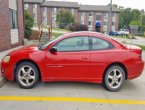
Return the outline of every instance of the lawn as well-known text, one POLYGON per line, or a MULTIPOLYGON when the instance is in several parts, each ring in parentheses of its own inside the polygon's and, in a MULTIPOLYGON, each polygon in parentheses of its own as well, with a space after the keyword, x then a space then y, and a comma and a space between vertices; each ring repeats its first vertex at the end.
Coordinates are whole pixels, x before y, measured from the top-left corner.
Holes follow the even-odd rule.
POLYGON ((66 29, 54 28, 51 30, 60 31, 68 32, 70 31, 66 29))
POLYGON ((54 39, 62 35, 63 35, 63 33, 59 33, 53 32, 52 35, 53 39, 54 39))
POLYGON ((145 50, 145 46, 141 45, 133 44, 140 47, 141 48, 143 49, 141 50, 145 50))

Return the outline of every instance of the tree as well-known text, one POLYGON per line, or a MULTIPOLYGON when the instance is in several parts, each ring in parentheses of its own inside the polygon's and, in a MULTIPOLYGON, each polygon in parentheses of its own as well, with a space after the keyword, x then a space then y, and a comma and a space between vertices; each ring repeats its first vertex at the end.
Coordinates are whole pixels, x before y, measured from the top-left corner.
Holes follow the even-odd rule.
POLYGON ((31 28, 33 27, 34 21, 33 17, 31 16, 27 10, 26 9, 24 13, 25 25, 25 37, 28 38, 31 36, 32 29, 31 28))
POLYGON ((141 10, 141 11, 137 9, 126 8, 126 9, 123 7, 119 6, 120 11, 119 20, 119 26, 120 30, 122 28, 128 28, 130 24, 131 25, 139 26, 139 30, 142 29, 143 31, 144 28, 142 27, 145 27, 145 17, 144 10, 141 10))
POLYGON ((118 5, 117 4, 113 4, 114 7, 118 8, 118 5))
POLYGON ((129 25, 132 18, 131 15, 131 8, 127 8, 125 9, 121 7, 120 6, 120 10, 119 21, 119 28, 128 28, 129 25))
POLYGON ((138 20, 134 20, 130 22, 130 25, 136 26, 140 26, 140 22, 138 20))
POLYGON ((59 27, 62 28, 64 28, 71 24, 75 22, 74 17, 72 14, 70 10, 66 9, 61 9, 57 15, 57 22, 59 23, 59 27))

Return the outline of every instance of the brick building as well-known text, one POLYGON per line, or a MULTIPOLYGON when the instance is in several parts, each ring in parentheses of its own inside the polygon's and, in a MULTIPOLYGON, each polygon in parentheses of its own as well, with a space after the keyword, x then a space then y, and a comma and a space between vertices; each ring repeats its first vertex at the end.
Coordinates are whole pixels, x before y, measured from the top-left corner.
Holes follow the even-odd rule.
POLYGON ((3 51, 19 45, 22 45, 23 40, 24 36, 24 19, 23 15, 24 17, 23 11, 24 13, 23 9, 24 11, 23 4, 24 6, 23 1, 24 0, 0 0, 0 26, 1 24, 0 29, 0 51, 3 51))
MULTIPOLYGON (((56 21, 56 16, 60 9, 63 8, 69 9, 75 17, 75 21, 83 24, 88 25, 89 30, 92 31, 96 29, 97 23, 99 27, 101 32, 106 32, 107 30, 108 18, 109 10, 109 6, 91 5, 80 5, 76 2, 72 2, 54 1, 36 0, 24 0, 24 4, 25 9, 29 10, 30 14, 34 17, 35 25, 36 26, 40 24, 41 20, 42 20, 44 25, 46 25, 51 21, 52 21, 53 27, 58 27, 58 23, 56 21)), ((112 11, 112 15, 111 20, 112 21, 111 26, 111 30, 118 30, 119 8, 113 7, 112 11)))

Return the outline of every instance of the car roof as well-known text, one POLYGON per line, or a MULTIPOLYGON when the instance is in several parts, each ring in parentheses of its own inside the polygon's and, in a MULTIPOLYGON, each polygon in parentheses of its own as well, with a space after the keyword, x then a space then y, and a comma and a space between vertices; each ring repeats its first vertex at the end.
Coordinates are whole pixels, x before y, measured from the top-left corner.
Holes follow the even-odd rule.
POLYGON ((62 36, 66 38, 66 37, 77 36, 75 37, 80 36, 87 36, 98 37, 106 39, 112 39, 110 35, 109 37, 109 35, 97 32, 87 31, 78 31, 76 32, 66 33, 62 36))
POLYGON ((103 36, 107 37, 105 36, 110 37, 106 35, 98 32, 86 31, 76 31, 78 32, 65 33, 64 36, 73 36, 84 35, 89 36, 94 35, 103 36))

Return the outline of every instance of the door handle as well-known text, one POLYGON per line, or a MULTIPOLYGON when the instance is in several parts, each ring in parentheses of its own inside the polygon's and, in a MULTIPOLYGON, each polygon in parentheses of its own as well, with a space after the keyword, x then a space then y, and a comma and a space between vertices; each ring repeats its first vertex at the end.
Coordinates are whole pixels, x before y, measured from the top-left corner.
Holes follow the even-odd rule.
POLYGON ((83 57, 82 60, 87 60, 88 58, 87 57, 83 57))

